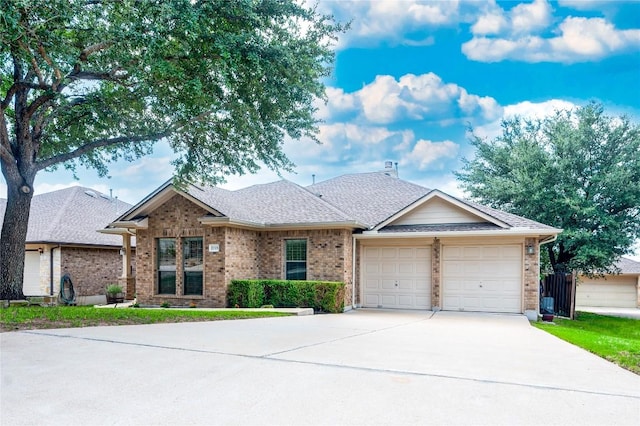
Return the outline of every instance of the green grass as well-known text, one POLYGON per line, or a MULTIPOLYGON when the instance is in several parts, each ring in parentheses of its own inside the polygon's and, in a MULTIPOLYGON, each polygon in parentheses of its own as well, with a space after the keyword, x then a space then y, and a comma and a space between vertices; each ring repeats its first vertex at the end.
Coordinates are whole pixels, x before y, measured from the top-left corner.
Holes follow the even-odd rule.
POLYGON ((554 320, 555 324, 540 322, 533 324, 537 327, 564 340, 589 351, 635 373, 640 375, 640 320, 612 317, 583 312, 578 312, 575 320, 559 319, 554 320))
POLYGON ((29 306, 14 306, 0 309, 0 327, 2 331, 33 329, 68 328, 108 325, 123 325, 207 321, 286 316, 286 313, 233 310, 229 311, 200 311, 175 309, 113 308, 96 308, 88 306, 61 306, 51 307, 29 306))

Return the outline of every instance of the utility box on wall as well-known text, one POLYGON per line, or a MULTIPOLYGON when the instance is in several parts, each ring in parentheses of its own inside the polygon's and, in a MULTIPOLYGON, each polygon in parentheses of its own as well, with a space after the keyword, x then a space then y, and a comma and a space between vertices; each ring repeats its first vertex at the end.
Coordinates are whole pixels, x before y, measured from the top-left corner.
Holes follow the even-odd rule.
POLYGON ((219 244, 209 244, 208 249, 209 252, 211 253, 215 253, 219 252, 220 249, 219 244))

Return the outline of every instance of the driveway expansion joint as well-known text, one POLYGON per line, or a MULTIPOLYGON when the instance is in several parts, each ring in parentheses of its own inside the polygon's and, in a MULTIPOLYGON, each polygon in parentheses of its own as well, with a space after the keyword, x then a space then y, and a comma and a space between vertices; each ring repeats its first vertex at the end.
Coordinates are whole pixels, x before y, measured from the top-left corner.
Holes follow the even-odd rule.
MULTIPOLYGON (((277 358, 273 354, 257 355, 243 354, 209 350, 130 342, 68 335, 29 330, 16 332, 50 337, 64 338, 141 347, 156 349, 161 349, 226 356, 249 359, 317 366, 322 367, 343 369, 382 374, 389 373, 401 375, 465 381, 483 384, 522 387, 550 391, 567 392, 629 399, 640 400, 640 395, 633 395, 618 393, 595 391, 584 389, 576 389, 550 385, 486 379, 435 373, 358 366, 339 364, 277 358)), ((323 342, 328 343, 399 327, 420 321, 413 321, 408 323, 400 324, 359 334, 323 342)), ((323 343, 318 343, 300 347, 302 348, 316 346, 323 343)), ((297 350, 293 349, 289 351, 282 351, 275 354, 281 354, 297 350)))

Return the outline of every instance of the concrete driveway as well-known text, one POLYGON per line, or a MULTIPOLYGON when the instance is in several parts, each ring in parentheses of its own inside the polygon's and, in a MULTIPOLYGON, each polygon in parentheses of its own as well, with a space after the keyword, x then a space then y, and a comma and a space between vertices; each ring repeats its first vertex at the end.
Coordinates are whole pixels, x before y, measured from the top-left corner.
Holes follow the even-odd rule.
POLYGON ((607 424, 640 424, 640 377, 530 326, 524 316, 459 313, 403 312, 360 310, 339 315, 324 315, 217 322, 110 327, 3 333, 0 337, 2 347, 1 368, 0 424, 6 425, 33 424, 459 424, 607 424))

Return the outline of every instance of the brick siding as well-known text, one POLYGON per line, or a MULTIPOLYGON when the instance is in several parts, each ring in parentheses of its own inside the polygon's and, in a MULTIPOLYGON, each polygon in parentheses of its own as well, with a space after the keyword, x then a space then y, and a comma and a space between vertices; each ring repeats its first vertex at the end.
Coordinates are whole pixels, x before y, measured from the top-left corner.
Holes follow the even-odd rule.
POLYGON ((540 278, 540 267, 539 260, 540 248, 538 239, 534 238, 525 238, 524 247, 524 311, 531 310, 538 312, 539 308, 539 298, 540 288, 539 284, 540 278), (534 247, 534 254, 527 254, 526 247, 530 245, 534 247))
POLYGON ((441 273, 441 264, 440 260, 441 254, 441 241, 435 237, 431 247, 432 275, 432 293, 431 302, 432 308, 440 308, 441 273))
POLYGON ((284 279, 284 240, 292 238, 307 238, 307 279, 346 282, 348 295, 345 304, 350 303, 351 281, 351 230, 254 231, 236 228, 204 226, 197 220, 208 212, 177 194, 148 216, 148 229, 138 230, 136 249, 137 274, 136 279, 136 290, 139 304, 158 305, 165 301, 174 306, 187 306, 192 303, 202 307, 226 307, 226 293, 229 282, 234 279, 249 279, 253 278, 284 279), (183 286, 181 272, 182 249, 180 238, 189 236, 202 236, 204 240, 204 296, 182 296, 183 286), (177 239, 176 256, 177 262, 176 295, 157 295, 156 240, 163 237, 177 239), (219 244, 219 253, 210 253, 207 249, 209 244, 219 244))
MULTIPOLYGON (((118 282, 118 278, 122 275, 122 260, 119 252, 119 248, 109 249, 88 248, 80 247, 62 247, 60 265, 62 275, 69 274, 73 283, 75 293, 79 296, 100 295, 104 295, 107 286, 118 282)), ((59 278, 53 283, 58 293, 60 283, 59 278)))

